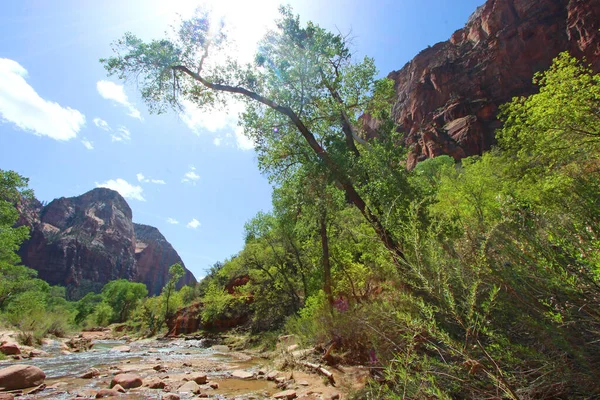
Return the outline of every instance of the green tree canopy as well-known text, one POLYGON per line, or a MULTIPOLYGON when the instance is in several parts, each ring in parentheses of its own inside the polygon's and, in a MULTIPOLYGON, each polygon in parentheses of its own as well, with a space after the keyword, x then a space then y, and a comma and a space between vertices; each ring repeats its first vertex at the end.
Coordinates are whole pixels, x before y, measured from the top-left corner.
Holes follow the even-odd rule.
POLYGON ((146 286, 142 283, 131 282, 124 279, 117 280, 108 282, 102 289, 102 294, 103 302, 107 304, 112 308, 113 312, 112 320, 115 322, 122 322, 126 321, 137 304, 141 299, 147 296, 148 292, 146 286))
MULTIPOLYGON (((110 74, 123 79, 132 78, 136 80, 141 92, 151 111, 162 112, 171 107, 179 110, 184 99, 202 108, 226 104, 227 94, 244 101, 247 107, 241 121, 246 134, 255 141, 261 167, 275 180, 283 179, 303 164, 311 164, 316 177, 324 175, 342 189, 347 200, 356 207, 373 226, 381 240, 403 265, 404 255, 394 236, 379 219, 377 204, 367 204, 362 188, 370 176, 360 169, 360 156, 369 151, 369 146, 360 135, 359 116, 368 111, 378 116, 389 115, 390 103, 385 101, 394 90, 390 81, 377 81, 373 59, 353 60, 346 36, 332 33, 310 22, 303 25, 290 9, 282 6, 280 19, 276 21, 276 28, 265 36, 260 45, 253 64, 243 65, 231 59, 219 64, 211 60, 211 56, 224 51, 226 41, 221 29, 211 25, 208 15, 200 12, 195 17, 182 22, 171 37, 145 42, 129 32, 113 44, 115 56, 101 60, 110 74)), ((371 196, 371 202, 376 202, 376 196, 371 196)))

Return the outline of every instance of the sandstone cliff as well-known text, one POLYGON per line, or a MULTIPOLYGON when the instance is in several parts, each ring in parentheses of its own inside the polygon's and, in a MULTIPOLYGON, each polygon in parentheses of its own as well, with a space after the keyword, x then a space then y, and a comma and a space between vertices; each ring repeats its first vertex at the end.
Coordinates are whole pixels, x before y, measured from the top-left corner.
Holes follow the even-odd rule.
MULTIPOLYGON (((173 247, 160 232, 157 228, 151 226, 133 223, 136 241, 136 252, 135 254, 137 269, 135 280, 146 284, 150 293, 155 294, 159 294, 162 288, 169 280, 168 267, 176 263, 185 266, 180 257, 173 247)), ((191 272, 185 269, 185 274, 179 281, 177 285, 178 288, 185 285, 197 282, 191 272)))
MULTIPOLYGON (((499 125, 497 118, 498 106, 517 96, 532 94, 535 89, 532 83, 534 73, 548 68, 553 58, 566 49, 578 57, 585 56, 596 71, 600 71, 600 0, 489 0, 474 12, 463 29, 456 31, 449 40, 424 50, 400 70, 392 72, 387 76, 395 81, 397 100, 393 109, 393 116, 405 135, 405 144, 410 150, 407 168, 413 168, 418 161, 448 153, 457 160, 470 155, 480 154, 494 143, 494 131, 499 125)), ((376 123, 365 118, 367 134, 374 135, 376 123)))
MULTIPOLYGON (((56 199, 45 206, 34 200, 22 210, 19 224, 31 226, 31 238, 24 242, 19 251, 23 264, 38 271, 39 277, 54 285, 67 286, 70 296, 77 297, 91 290, 98 291, 108 281, 121 278, 143 282, 147 285, 150 294, 158 294, 165 282, 169 266, 176 262, 183 264, 177 253, 156 228, 144 227, 156 231, 151 235, 143 235, 149 229, 141 229, 142 241, 136 239, 137 230, 132 220, 132 212, 128 204, 118 192, 104 188, 96 188, 80 196, 56 199)), ((193 276, 188 270, 180 284, 196 282, 193 276)))

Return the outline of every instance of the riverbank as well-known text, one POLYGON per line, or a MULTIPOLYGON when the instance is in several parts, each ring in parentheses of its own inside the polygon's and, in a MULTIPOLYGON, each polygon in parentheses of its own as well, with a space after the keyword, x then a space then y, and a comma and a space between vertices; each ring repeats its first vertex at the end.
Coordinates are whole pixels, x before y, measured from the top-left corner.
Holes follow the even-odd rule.
MULTIPOLYGON (((54 399, 95 398, 99 396, 112 395, 132 399, 175 399, 206 398, 247 400, 276 398, 287 399, 295 398, 309 400, 345 398, 347 393, 363 385, 368 375, 368 370, 355 367, 326 368, 327 378, 314 364, 313 352, 309 349, 298 349, 296 344, 289 346, 285 343, 273 352, 231 350, 227 345, 214 345, 214 340, 191 338, 134 340, 127 338, 115 338, 110 331, 82 332, 73 338, 48 340, 38 351, 42 355, 30 357, 26 355, 5 360, 0 362, 0 370, 13 365, 30 365, 40 368, 46 375, 45 382, 37 387, 2 393, 25 399, 54 399), (88 341, 93 345, 89 351, 71 352, 65 349, 67 342, 88 341), (123 393, 108 389, 120 382, 123 387, 123 393)), ((14 339, 14 332, 1 332, 0 336, 5 341, 14 339)))

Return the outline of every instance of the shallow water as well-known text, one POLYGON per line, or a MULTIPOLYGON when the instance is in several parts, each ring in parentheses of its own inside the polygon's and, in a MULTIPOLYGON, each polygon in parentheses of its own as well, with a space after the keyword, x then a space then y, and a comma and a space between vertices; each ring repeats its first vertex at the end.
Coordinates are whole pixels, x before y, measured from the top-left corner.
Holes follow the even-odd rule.
MULTIPOLYGON (((129 363, 133 369, 138 365, 143 365, 147 368, 159 363, 173 365, 169 370, 169 374, 187 373, 190 369, 183 366, 184 363, 208 362, 208 365, 215 365, 219 367, 207 369, 208 380, 218 380, 220 387, 210 393, 212 398, 225 399, 241 395, 256 398, 266 398, 275 391, 274 384, 263 380, 242 380, 229 378, 229 371, 235 369, 256 370, 259 360, 235 357, 237 353, 223 352, 204 347, 203 340, 146 341, 127 343, 121 340, 95 340, 91 351, 64 355, 60 353, 60 342, 53 342, 41 348, 53 357, 42 357, 16 361, 15 360, 0 362, 0 368, 20 363, 37 366, 43 370, 47 377, 46 384, 49 386, 57 382, 65 382, 65 386, 55 391, 44 390, 34 398, 51 398, 62 399, 73 398, 73 393, 84 389, 97 390, 106 385, 105 381, 96 379, 86 380, 76 378, 93 366, 104 371, 115 365, 126 368, 129 363), (132 350, 128 353, 111 351, 115 346, 128 345, 132 350)), ((132 399, 152 398, 161 399, 161 391, 145 389, 140 392, 128 394, 125 398, 132 399)))

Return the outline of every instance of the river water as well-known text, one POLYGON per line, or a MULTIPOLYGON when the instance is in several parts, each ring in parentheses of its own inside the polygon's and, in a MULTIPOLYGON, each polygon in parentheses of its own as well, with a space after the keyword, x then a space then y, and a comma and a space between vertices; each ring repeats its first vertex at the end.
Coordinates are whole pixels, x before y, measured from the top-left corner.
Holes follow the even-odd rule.
MULTIPOLYGON (((58 384, 58 388, 47 389, 36 395, 20 397, 23 399, 72 399, 83 390, 98 390, 106 387, 112 376, 111 371, 117 368, 139 374, 144 378, 161 376, 151 368, 158 364, 168 366, 168 376, 183 376, 192 372, 207 373, 209 381, 219 382, 219 388, 209 393, 211 398, 222 399, 266 399, 277 390, 273 384, 264 380, 248 380, 232 379, 230 375, 231 370, 240 369, 251 372, 257 372, 260 361, 239 353, 229 352, 222 345, 207 349, 203 340, 145 341, 127 343, 121 340, 95 340, 91 351, 65 355, 61 354, 61 343, 57 341, 47 344, 41 349, 53 355, 49 357, 41 357, 18 361, 8 361, 0 362, 0 368, 19 363, 37 366, 45 372, 47 386, 58 384), (92 367, 98 368, 102 375, 97 379, 85 379, 76 378, 92 367), (125 345, 130 346, 131 352, 116 352, 113 348, 125 345)), ((145 398, 162 399, 162 390, 137 389, 124 398, 141 399, 145 398)), ((185 400, 186 395, 180 397, 185 400)))

